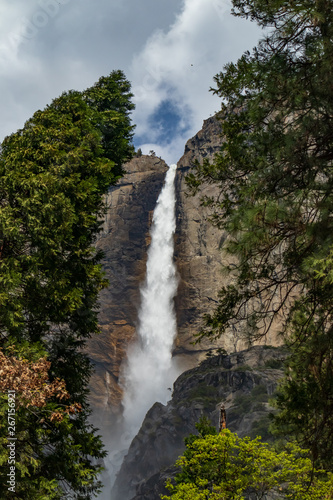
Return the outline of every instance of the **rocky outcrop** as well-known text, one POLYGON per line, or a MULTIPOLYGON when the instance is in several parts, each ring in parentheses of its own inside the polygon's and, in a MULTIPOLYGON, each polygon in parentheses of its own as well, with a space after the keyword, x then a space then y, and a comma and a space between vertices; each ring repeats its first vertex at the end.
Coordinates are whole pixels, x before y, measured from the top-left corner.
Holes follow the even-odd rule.
MULTIPOLYGON (((203 129, 186 143, 184 156, 179 160, 177 167, 176 184, 177 203, 176 207, 177 221, 177 229, 175 245, 175 257, 180 278, 176 306, 178 330, 174 354, 182 359, 183 365, 188 367, 195 366, 200 360, 204 359, 207 351, 223 347, 228 352, 235 352, 249 347, 248 341, 241 334, 240 330, 230 330, 219 340, 212 342, 206 338, 199 344, 193 345, 194 335, 199 332, 204 325, 203 315, 215 310, 218 300, 218 293, 222 286, 228 284, 228 276, 222 274, 222 266, 231 263, 230 257, 224 250, 229 237, 227 233, 216 227, 210 222, 211 208, 202 205, 202 197, 218 197, 221 187, 215 184, 203 184, 198 194, 191 196, 186 183, 186 176, 195 170, 195 161, 201 163, 205 160, 211 161, 220 150, 223 140, 221 129, 221 122, 214 116, 203 122, 203 129)), ((279 329, 279 321, 275 321, 263 342, 272 345, 280 345, 281 341, 276 334, 279 329)))
POLYGON ((132 442, 119 473, 111 497, 116 500, 159 500, 159 494, 164 493, 164 484, 167 477, 172 477, 176 471, 172 467, 176 459, 184 451, 184 437, 191 433, 196 433, 195 424, 203 414, 217 427, 220 404, 224 402, 227 415, 227 427, 242 437, 260 435, 265 439, 269 439, 268 427, 269 423, 268 415, 272 410, 269 404, 269 398, 273 393, 282 374, 282 366, 287 352, 280 348, 256 346, 248 350, 228 355, 214 356, 202 362, 200 366, 185 372, 175 382, 172 398, 166 406, 156 403, 148 412, 139 432, 132 442))
POLYGON ((94 414, 99 416, 104 428, 108 419, 112 424, 112 415, 119 410, 121 395, 118 383, 119 369, 128 344, 135 334, 140 291, 140 284, 144 281, 147 250, 149 243, 149 231, 157 198, 161 190, 167 168, 165 162, 154 156, 143 156, 133 159, 124 166, 125 174, 116 185, 111 187, 106 197, 107 211, 103 229, 96 243, 96 249, 104 251, 103 268, 110 285, 100 293, 100 309, 99 320, 102 333, 88 342, 88 353, 95 367, 95 373, 91 380, 91 406, 100 410, 94 414))

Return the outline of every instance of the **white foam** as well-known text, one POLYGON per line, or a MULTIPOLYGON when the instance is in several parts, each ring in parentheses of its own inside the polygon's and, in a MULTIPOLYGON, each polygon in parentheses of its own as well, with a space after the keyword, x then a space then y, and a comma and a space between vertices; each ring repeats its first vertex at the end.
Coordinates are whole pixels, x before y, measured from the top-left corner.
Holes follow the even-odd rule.
POLYGON ((173 300, 177 290, 176 268, 173 260, 174 248, 174 235, 176 226, 175 213, 175 191, 174 182, 176 170, 176 165, 171 165, 166 175, 165 183, 159 196, 153 217, 153 222, 151 230, 151 242, 148 252, 146 272, 146 280, 141 290, 141 304, 139 312, 138 341, 129 348, 123 371, 124 399, 123 397, 125 427, 133 437, 138 430, 149 408, 157 401, 165 404, 170 397, 170 388, 178 374, 172 364, 172 349, 176 331, 176 321, 173 300))

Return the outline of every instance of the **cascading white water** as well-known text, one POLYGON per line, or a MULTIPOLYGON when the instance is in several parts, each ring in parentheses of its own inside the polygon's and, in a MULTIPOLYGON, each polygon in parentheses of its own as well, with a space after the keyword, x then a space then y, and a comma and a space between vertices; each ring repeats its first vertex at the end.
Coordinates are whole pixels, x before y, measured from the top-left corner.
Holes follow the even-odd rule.
POLYGON ((175 194, 174 181, 176 169, 176 165, 171 165, 166 175, 165 183, 159 196, 154 212, 151 233, 151 242, 148 252, 145 283, 141 290, 141 304, 138 317, 138 341, 129 348, 124 371, 124 399, 123 397, 125 427, 130 435, 134 436, 138 430, 148 409, 157 401, 164 403, 170 398, 169 390, 178 374, 173 366, 171 353, 174 339, 176 334, 176 321, 173 302, 177 289, 176 269, 173 261, 174 245, 174 234, 176 225, 175 216, 175 194))
POLYGON ((176 170, 176 165, 171 165, 166 175, 165 182, 156 204, 151 231, 151 243, 148 251, 145 282, 141 290, 141 304, 138 314, 137 341, 132 344, 128 350, 126 359, 121 368, 121 378, 124 391, 123 404, 124 409, 123 418, 114 423, 111 434, 104 435, 104 441, 110 451, 105 460, 105 472, 101 478, 106 487, 98 497, 99 500, 111 500, 119 500, 119 495, 111 489, 123 459, 133 439, 140 427, 147 411, 157 401, 164 403, 171 397, 170 388, 181 371, 172 361, 172 347, 176 332, 176 321, 172 298, 176 295, 177 285, 176 268, 173 261, 174 247, 174 235, 176 226, 175 215, 175 193, 174 182, 176 170))

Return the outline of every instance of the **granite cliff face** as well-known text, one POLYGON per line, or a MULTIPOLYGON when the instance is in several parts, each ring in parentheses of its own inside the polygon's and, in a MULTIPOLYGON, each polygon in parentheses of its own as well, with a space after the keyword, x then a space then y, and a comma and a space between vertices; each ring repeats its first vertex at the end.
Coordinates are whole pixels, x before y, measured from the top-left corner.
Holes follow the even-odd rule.
POLYGON ((197 367, 183 373, 175 382, 172 398, 166 406, 156 403, 148 412, 139 432, 132 442, 121 468, 112 492, 112 500, 159 500, 161 493, 166 493, 164 486, 165 480, 174 475, 175 470, 172 466, 177 458, 184 450, 184 438, 191 433, 196 433, 195 424, 202 415, 206 415, 217 428, 221 402, 225 404, 228 428, 242 437, 246 435, 253 437, 260 434, 264 440, 269 439, 268 429, 269 421, 268 415, 272 410, 268 401, 275 390, 279 379, 283 374, 282 365, 287 353, 283 349, 263 346, 256 346, 247 350, 229 355, 214 356, 204 361, 197 367))
POLYGON ((118 384, 120 364, 125 355, 127 346, 135 334, 140 291, 140 285, 144 279, 147 250, 149 243, 149 232, 154 208, 163 184, 167 166, 164 161, 152 156, 143 156, 133 159, 124 166, 125 174, 116 185, 111 187, 106 197, 108 209, 102 231, 95 246, 104 251, 103 268, 110 285, 100 295, 100 307, 99 322, 103 333, 89 340, 88 353, 95 367, 95 373, 91 380, 91 403, 93 408, 98 408, 96 415, 105 427, 107 419, 111 423, 114 416, 119 410, 121 391, 118 384))
MULTIPOLYGON (((166 163, 154 156, 141 156, 130 161, 124 168, 126 173, 116 186, 111 187, 106 198, 108 209, 103 229, 98 239, 96 246, 104 251, 103 267, 110 284, 100 295, 100 313, 99 317, 102 333, 89 341, 88 350, 96 371, 91 381, 91 405, 99 409, 99 420, 105 425, 106 420, 111 422, 120 409, 121 393, 119 386, 119 369, 129 343, 134 338, 140 294, 140 286, 144 279, 150 226, 157 199, 162 187, 167 167, 166 163)), ((203 129, 186 144, 184 155, 179 162, 176 177, 176 207, 177 229, 175 241, 175 257, 180 279, 179 292, 175 303, 179 333, 176 342, 174 355, 178 357, 184 369, 193 367, 212 346, 208 341, 195 349, 191 344, 194 333, 198 331, 201 324, 201 315, 215 303, 220 281, 221 257, 215 229, 208 223, 208 215, 200 205, 200 197, 187 197, 185 178, 195 159, 211 158, 219 150, 221 143, 219 122, 214 118, 204 121, 203 129)))
MULTIPOLYGON (((147 250, 149 243, 149 232, 153 212, 168 168, 164 161, 154 156, 140 156, 124 166, 126 173, 116 186, 111 187, 107 196, 108 209, 103 229, 95 246, 104 251, 103 268, 111 285, 100 294, 100 322, 102 334, 89 341, 88 351, 97 371, 91 381, 91 401, 93 406, 99 409, 99 418, 105 428, 107 420, 112 426, 113 418, 120 412, 121 392, 119 385, 119 370, 129 342, 134 339, 140 295, 140 285, 144 281, 147 250)), ((195 166, 195 161, 211 160, 220 149, 222 142, 220 122, 213 116, 204 122, 202 130, 187 142, 183 156, 178 163, 175 183, 176 191, 176 213, 177 225, 175 241, 175 259, 179 276, 179 286, 175 304, 178 332, 173 353, 183 370, 196 366, 205 356, 207 352, 221 347, 231 352, 248 347, 237 332, 230 332, 217 342, 204 341, 198 345, 193 345, 193 335, 199 331, 203 325, 202 315, 215 309, 221 284, 226 278, 222 276, 221 269, 227 257, 222 248, 229 236, 209 223, 210 210, 201 205, 202 195, 217 195, 219 187, 204 185, 197 196, 189 196, 185 178, 195 166)), ((273 330, 266 340, 271 345, 278 344, 273 330)))
MULTIPOLYGON (((193 335, 200 331, 203 325, 203 315, 213 311, 217 304, 219 291, 228 281, 228 277, 222 274, 222 266, 231 262, 224 249, 229 237, 227 233, 213 226, 209 220, 211 213, 209 208, 202 206, 201 200, 204 196, 211 197, 218 197, 220 189, 217 185, 202 184, 199 194, 189 197, 186 182, 186 176, 195 169, 195 161, 201 162, 206 159, 212 160, 219 151, 223 142, 223 137, 221 133, 221 122, 214 116, 203 122, 203 129, 186 143, 184 156, 179 160, 176 181, 177 204, 176 208, 177 218, 177 229, 175 247, 175 257, 180 277, 180 281, 176 303, 176 308, 178 320, 178 334, 174 351, 174 355, 182 356, 184 362, 188 367, 194 366, 205 357, 206 352, 219 348, 223 348, 229 352, 235 352, 249 347, 247 340, 242 336, 240 331, 230 330, 220 339, 212 344, 211 340, 205 339, 198 345, 193 345, 193 335)), ((276 334, 279 329, 279 321, 275 321, 263 342, 269 345, 280 345, 281 341, 276 334)))
MULTIPOLYGON (((209 341, 204 341, 198 346, 192 346, 193 335, 199 331, 202 326, 202 315, 212 310, 216 304, 222 279, 221 270, 223 258, 220 248, 225 236, 209 222, 209 210, 201 205, 202 196, 216 194, 218 188, 210 186, 203 186, 201 193, 195 196, 189 196, 185 178, 195 166, 195 161, 201 162, 205 159, 212 160, 214 156, 220 149, 222 144, 221 129, 220 123, 214 116, 203 122, 203 129, 187 142, 183 156, 177 164, 176 186, 177 202, 176 206, 177 228, 175 246, 175 258, 180 278, 178 293, 176 300, 176 306, 178 330, 174 354, 182 357, 188 366, 195 366, 199 360, 204 359, 205 353, 213 347, 209 341)), ((220 347, 219 343, 213 346, 220 347)))

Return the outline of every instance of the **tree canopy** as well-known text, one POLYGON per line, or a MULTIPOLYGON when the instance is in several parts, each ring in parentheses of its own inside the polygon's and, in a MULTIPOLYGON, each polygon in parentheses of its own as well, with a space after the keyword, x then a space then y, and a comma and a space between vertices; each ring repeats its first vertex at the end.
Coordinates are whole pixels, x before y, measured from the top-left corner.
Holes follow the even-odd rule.
POLYGON ((261 0, 233 0, 234 14, 252 19, 266 30, 266 35, 252 52, 247 52, 235 63, 228 64, 215 78, 215 93, 222 98, 221 119, 224 141, 221 151, 212 164, 206 161, 188 178, 193 190, 198 190, 202 182, 214 183, 220 187, 220 196, 204 201, 214 207, 213 222, 231 234, 223 249, 234 256, 233 265, 229 267, 229 285, 222 287, 218 306, 214 314, 207 316, 207 327, 199 336, 219 337, 230 327, 235 327, 252 341, 264 337, 275 318, 279 315, 282 333, 292 352, 285 380, 278 399, 281 410, 279 423, 285 431, 296 433, 301 441, 312 450, 314 459, 321 459, 326 467, 332 467, 331 454, 333 443, 332 413, 333 409, 332 253, 333 221, 333 173, 332 169, 333 151, 333 12, 330 0, 274 0, 269 2, 261 0))
MULTIPOLYGON (((93 245, 101 226, 105 209, 103 195, 121 174, 121 165, 132 156, 134 149, 131 143, 133 127, 130 120, 131 100, 130 85, 121 71, 115 71, 83 92, 71 91, 64 93, 43 110, 37 111, 24 127, 3 140, 0 153, 0 344, 2 355, 7 357, 7 368, 13 370, 29 362, 32 370, 49 388, 41 405, 18 404, 16 408, 16 499, 63 498, 67 493, 78 499, 88 499, 99 486, 97 475, 100 468, 97 463, 105 454, 101 441, 88 421, 90 410, 87 401, 87 387, 92 368, 83 350, 85 339, 99 332, 97 320, 97 299, 99 291, 106 284, 100 264, 101 255, 93 245), (60 383, 63 391, 55 391, 60 383)), ((7 385, 2 378, 1 422, 0 430, 2 449, 0 456, 0 498, 11 498, 7 486, 8 459, 6 409, 8 405, 7 385)), ((24 401, 17 385, 17 401, 24 401)))
POLYGON ((161 496, 162 500, 241 500, 246 498, 261 499, 266 498, 266 494, 278 494, 278 498, 300 500, 330 499, 333 491, 333 476, 326 477, 319 471, 314 471, 306 452, 294 444, 290 444, 284 451, 278 452, 258 438, 252 440, 248 437, 240 438, 235 434, 226 429, 217 434, 215 430, 205 428, 205 424, 201 422, 198 427, 201 431, 198 436, 192 435, 186 439, 186 450, 175 464, 181 468, 181 472, 176 476, 175 484, 168 482, 167 487, 170 491, 170 496, 161 496))

